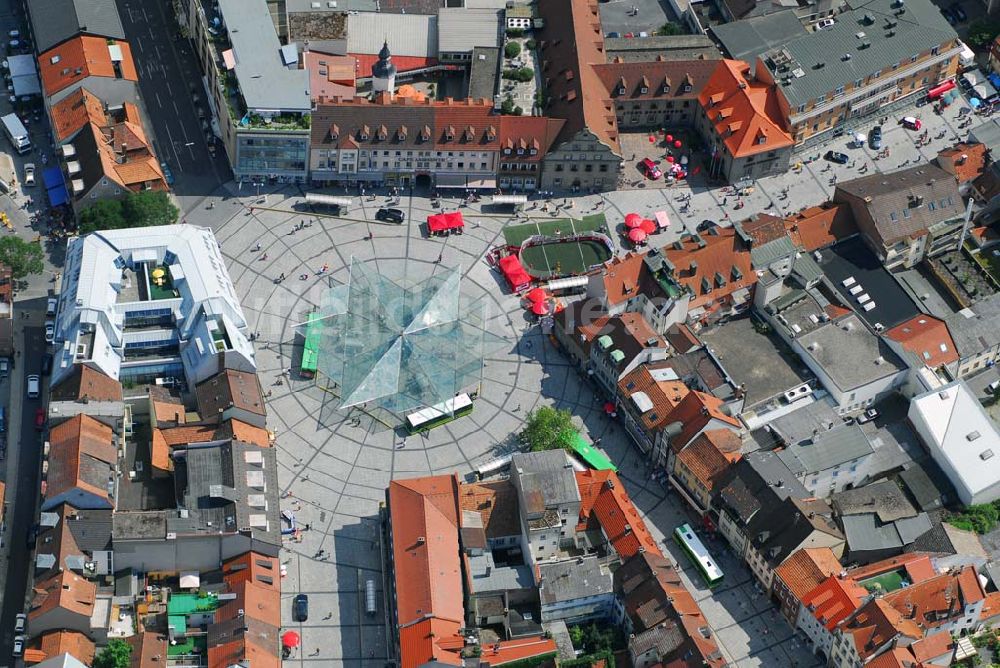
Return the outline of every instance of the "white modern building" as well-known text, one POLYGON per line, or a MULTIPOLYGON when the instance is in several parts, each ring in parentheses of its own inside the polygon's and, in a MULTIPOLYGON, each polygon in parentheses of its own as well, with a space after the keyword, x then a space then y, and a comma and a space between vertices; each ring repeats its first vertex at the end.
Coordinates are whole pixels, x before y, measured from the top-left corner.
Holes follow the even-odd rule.
POLYGON ((189 225, 173 225, 97 232, 68 240, 55 331, 55 349, 51 384, 55 385, 72 373, 76 364, 86 364, 125 384, 153 382, 158 378, 184 380, 190 387, 226 368, 252 372, 256 370, 253 348, 247 337, 247 323, 212 230, 189 225))
POLYGON ((987 503, 1000 498, 1000 433, 973 393, 963 381, 956 381, 937 390, 920 395, 911 400, 908 416, 910 423, 923 441, 934 459, 951 481, 962 502, 967 505, 987 503))

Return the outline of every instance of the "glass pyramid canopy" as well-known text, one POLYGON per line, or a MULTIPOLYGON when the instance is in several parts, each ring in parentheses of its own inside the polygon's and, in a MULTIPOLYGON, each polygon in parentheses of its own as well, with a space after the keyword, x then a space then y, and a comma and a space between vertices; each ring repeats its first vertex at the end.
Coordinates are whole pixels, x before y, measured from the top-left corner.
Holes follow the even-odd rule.
POLYGON ((487 302, 484 298, 470 299, 461 294, 461 269, 437 266, 434 274, 418 283, 395 281, 380 273, 374 266, 352 258, 348 283, 330 288, 324 295, 318 312, 321 331, 317 370, 335 385, 341 408, 371 403, 398 414, 441 403, 477 385, 481 379, 484 355, 505 346, 505 340, 487 331, 487 302))

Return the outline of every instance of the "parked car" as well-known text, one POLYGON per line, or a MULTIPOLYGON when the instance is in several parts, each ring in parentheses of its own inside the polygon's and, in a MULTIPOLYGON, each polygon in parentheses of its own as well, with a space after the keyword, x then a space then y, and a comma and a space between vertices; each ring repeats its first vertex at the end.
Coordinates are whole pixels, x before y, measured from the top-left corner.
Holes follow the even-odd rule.
POLYGON ((308 618, 308 596, 305 594, 297 594, 293 600, 293 619, 297 622, 305 622, 308 618))
POLYGON ((54 321, 49 320, 45 322, 44 326, 45 332, 45 338, 46 342, 50 344, 54 342, 54 321))
POLYGON ((24 651, 25 645, 25 638, 23 635, 19 635, 14 638, 13 647, 13 656, 17 657, 22 656, 24 651))
POLYGON ((857 424, 866 423, 871 421, 875 419, 879 416, 879 412, 873 408, 869 408, 862 413, 857 419, 857 424))
POLYGON ((46 413, 44 408, 40 407, 36 409, 34 422, 36 430, 40 431, 44 430, 46 421, 46 413))
POLYGON ((840 164, 847 164, 850 160, 849 156, 841 152, 837 152, 830 150, 825 155, 825 159, 832 162, 840 164))
POLYGON ((45 353, 42 358, 41 371, 41 375, 49 375, 51 372, 53 364, 53 357, 52 353, 45 353))
POLYGON ((27 625, 27 615, 23 613, 16 614, 14 629, 15 634, 21 634, 25 633, 27 625))
POLYGON ((875 126, 872 130, 869 135, 869 139, 870 145, 873 150, 877 150, 881 149, 882 143, 882 130, 881 126, 875 126))
POLYGON ((653 180, 657 180, 662 177, 662 173, 655 163, 649 158, 642 159, 641 165, 644 172, 647 177, 653 180))
POLYGON ((949 24, 956 25, 958 21, 955 15, 947 8, 940 8, 941 14, 945 17, 949 24))
POLYGON ((164 175, 164 178, 167 184, 172 186, 174 183, 174 176, 168 164, 164 160, 160 164, 161 169, 164 175))
POLYGON ((30 399, 37 399, 40 395, 40 376, 36 374, 27 376, 27 397, 30 399))
POLYGON ((10 366, 10 359, 6 357, 2 357, 0 360, 0 378, 9 376, 10 366))
POLYGON ((55 316, 58 302, 56 298, 52 297, 48 297, 46 305, 46 316, 50 317, 55 316))
POLYGON ((962 7, 959 3, 955 3, 950 6, 950 11, 955 18, 960 22, 964 22, 968 20, 968 16, 962 7))
POLYGON ((833 18, 827 18, 817 22, 816 27, 817 30, 822 30, 834 26, 836 22, 833 18))
POLYGON ((26 163, 24 166, 24 170, 25 174, 24 179, 24 185, 30 187, 35 185, 35 176, 36 168, 34 163, 26 163))
POLYGON ((402 210, 395 208, 380 208, 376 213, 375 218, 380 221, 401 224, 405 221, 405 215, 402 210))
POLYGON ((919 118, 909 116, 901 118, 900 123, 904 128, 917 131, 921 130, 922 124, 919 118))
POLYGON ((606 38, 620 38, 621 36, 622 35, 618 32, 614 31, 606 33, 606 38))

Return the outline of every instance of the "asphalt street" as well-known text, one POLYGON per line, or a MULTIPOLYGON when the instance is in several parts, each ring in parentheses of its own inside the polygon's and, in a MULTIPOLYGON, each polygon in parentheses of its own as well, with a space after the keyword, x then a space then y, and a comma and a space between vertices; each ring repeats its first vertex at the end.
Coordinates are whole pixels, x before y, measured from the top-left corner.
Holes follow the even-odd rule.
POLYGON ((208 118, 210 113, 197 59, 188 40, 177 37, 178 29, 169 4, 155 0, 119 0, 118 7, 127 39, 133 46, 133 55, 139 75, 139 85, 146 113, 152 125, 156 152, 168 166, 174 177, 173 189, 186 212, 232 177, 223 150, 218 144, 215 159, 210 154, 202 121, 198 116, 199 105, 208 118))
MULTIPOLYGON (((33 569, 33 545, 29 547, 26 542, 28 533, 35 521, 35 510, 39 492, 40 453, 42 436, 34 427, 35 410, 44 404, 42 399, 29 400, 26 396, 26 375, 40 373, 41 359, 46 350, 42 324, 44 299, 36 299, 28 302, 18 302, 14 315, 18 320, 15 324, 15 347, 23 351, 15 360, 15 365, 11 372, 11 394, 7 454, 8 459, 16 459, 15 469, 8 469, 7 480, 16 479, 15 497, 5 499, 8 510, 7 523, 10 529, 6 573, 6 585, 0 617, 0 656, 9 657, 12 651, 14 617, 25 610, 25 598, 33 569), (18 348, 18 327, 22 309, 32 308, 29 312, 30 324, 23 326, 23 344, 18 348)), ((43 399, 47 397, 47 378, 42 377, 43 399)))

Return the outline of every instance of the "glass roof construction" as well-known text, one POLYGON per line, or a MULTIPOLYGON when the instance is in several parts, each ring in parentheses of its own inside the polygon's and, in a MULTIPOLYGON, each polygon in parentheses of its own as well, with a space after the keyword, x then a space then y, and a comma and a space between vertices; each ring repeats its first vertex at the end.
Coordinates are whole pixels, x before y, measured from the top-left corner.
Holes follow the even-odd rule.
POLYGON ((481 380, 484 356, 504 346, 505 340, 487 331, 488 301, 483 297, 471 299, 461 293, 461 268, 435 267, 435 273, 416 282, 394 280, 380 273, 376 265, 352 259, 347 283, 331 287, 324 295, 317 313, 321 333, 318 357, 318 372, 332 382, 334 394, 339 397, 339 409, 362 405, 367 408, 380 407, 399 415, 449 400, 459 393, 475 388, 481 380))

